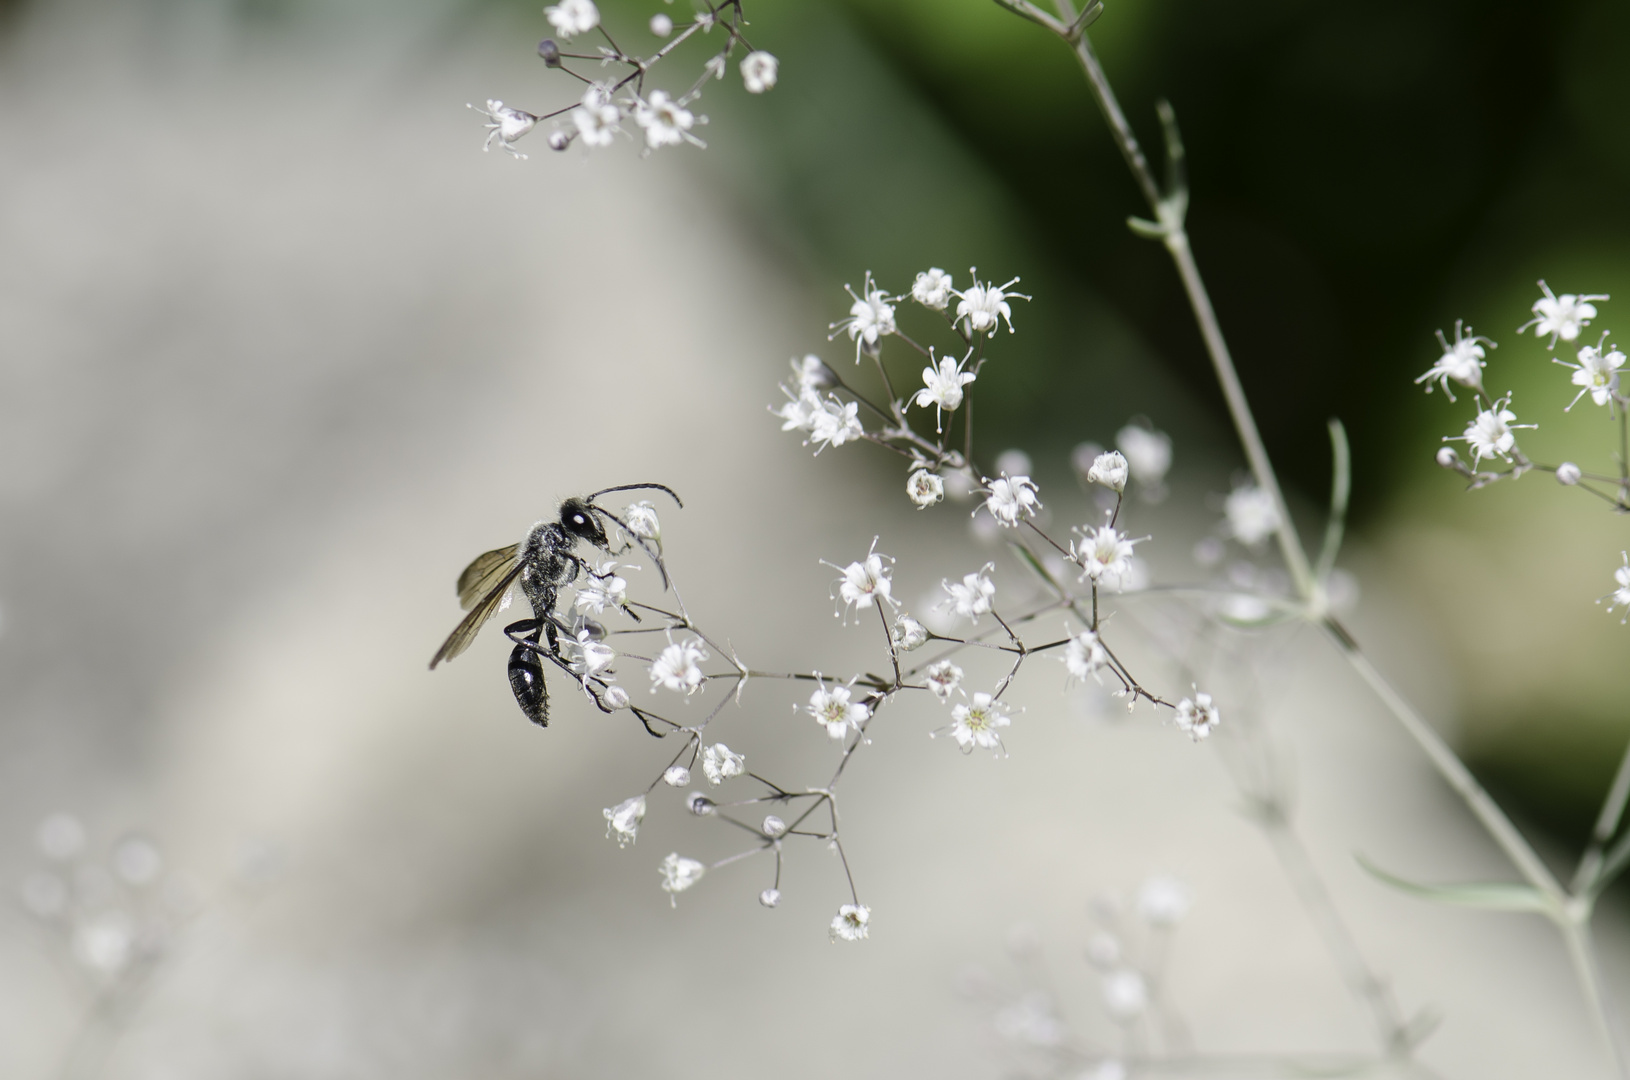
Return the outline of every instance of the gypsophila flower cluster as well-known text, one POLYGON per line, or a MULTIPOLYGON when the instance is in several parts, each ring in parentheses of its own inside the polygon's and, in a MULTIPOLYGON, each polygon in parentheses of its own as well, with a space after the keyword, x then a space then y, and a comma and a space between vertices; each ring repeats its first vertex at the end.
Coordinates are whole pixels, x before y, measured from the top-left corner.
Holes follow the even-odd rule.
POLYGON ((552 150, 563 151, 576 142, 587 148, 608 148, 619 135, 630 136, 637 131, 646 152, 682 145, 706 146, 693 130, 708 120, 692 108, 708 81, 724 79, 730 58, 739 48, 747 50, 737 68, 745 91, 758 95, 773 89, 779 78, 779 60, 769 52, 753 48, 744 35, 742 0, 727 0, 706 4, 690 21, 678 25, 666 11, 650 18, 647 29, 662 43, 652 52, 624 49, 606 29, 595 0, 562 0, 542 10, 553 36, 540 42, 537 52, 547 68, 558 69, 574 77, 574 87, 584 87, 578 98, 551 111, 532 113, 489 99, 484 109, 469 105, 488 119, 485 150, 496 143, 518 160, 527 157, 514 145, 544 121, 554 121, 546 142, 552 150), (681 93, 645 86, 655 68, 688 41, 708 39, 716 29, 722 35, 718 50, 709 54, 698 77, 681 93), (592 46, 573 43, 586 37, 598 40, 592 46), (607 68, 622 69, 621 74, 604 77, 607 68))
MULTIPOLYGON (((1630 404, 1620 380, 1626 357, 1604 330, 1595 343, 1575 344, 1600 312, 1597 304, 1611 299, 1605 294, 1555 294, 1543 279, 1538 283, 1542 294, 1532 305, 1532 318, 1517 329, 1519 335, 1531 329, 1551 352, 1561 344, 1572 349, 1573 359, 1551 357, 1552 363, 1570 371, 1571 398, 1557 402, 1566 414, 1586 400, 1601 409, 1608 426, 1599 456, 1608 465, 1600 472, 1590 472, 1572 459, 1551 465, 1531 460, 1518 443, 1518 432, 1538 425, 1519 422, 1508 393, 1496 399, 1483 388, 1484 357, 1496 344, 1486 338, 1469 336, 1457 320, 1453 344, 1438 334, 1444 355, 1416 382, 1438 382, 1448 393, 1450 381, 1472 390, 1476 412, 1459 435, 1444 436, 1445 445, 1437 454, 1438 465, 1462 475, 1473 490, 1505 480, 1516 480, 1529 471, 1549 472, 1564 487, 1589 493, 1622 513, 1630 513, 1630 461, 1624 458, 1624 447, 1630 443, 1626 405, 1630 404), (1463 443, 1472 458, 1468 464, 1449 443, 1463 443)), ((1610 596, 1630 599, 1622 587, 1610 596)))

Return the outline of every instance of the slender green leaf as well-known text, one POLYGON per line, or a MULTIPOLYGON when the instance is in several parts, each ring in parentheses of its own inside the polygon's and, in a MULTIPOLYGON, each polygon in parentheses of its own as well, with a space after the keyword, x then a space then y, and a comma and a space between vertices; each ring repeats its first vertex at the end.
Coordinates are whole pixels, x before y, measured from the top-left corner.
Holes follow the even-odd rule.
POLYGON ((1380 869, 1359 854, 1356 858, 1361 867, 1378 880, 1402 892, 1433 902, 1489 910, 1542 913, 1555 917, 1555 905, 1539 890, 1529 885, 1508 883, 1474 883, 1451 885, 1427 885, 1408 881, 1380 869))

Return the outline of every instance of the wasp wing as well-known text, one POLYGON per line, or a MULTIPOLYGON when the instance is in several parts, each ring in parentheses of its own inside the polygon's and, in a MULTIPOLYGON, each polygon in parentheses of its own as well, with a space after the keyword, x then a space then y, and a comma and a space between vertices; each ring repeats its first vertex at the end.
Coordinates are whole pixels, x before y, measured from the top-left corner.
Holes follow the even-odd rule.
POLYGON ((477 557, 459 576, 457 590, 461 608, 467 611, 490 592, 497 581, 507 577, 514 564, 520 544, 513 544, 506 547, 489 551, 477 557))
POLYGON ((504 597, 521 568, 517 563, 508 567, 483 599, 474 605, 439 649, 429 664, 432 670, 443 660, 450 660, 465 651, 483 626, 498 610, 504 597))

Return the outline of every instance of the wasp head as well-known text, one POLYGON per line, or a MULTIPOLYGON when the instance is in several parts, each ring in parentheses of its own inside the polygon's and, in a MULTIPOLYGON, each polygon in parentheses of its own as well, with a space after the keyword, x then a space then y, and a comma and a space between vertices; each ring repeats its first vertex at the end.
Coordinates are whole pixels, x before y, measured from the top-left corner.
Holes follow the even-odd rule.
POLYGON ((603 550, 609 550, 609 541, 594 509, 587 501, 581 498, 573 497, 565 500, 560 507, 560 525, 570 535, 586 541, 603 550))

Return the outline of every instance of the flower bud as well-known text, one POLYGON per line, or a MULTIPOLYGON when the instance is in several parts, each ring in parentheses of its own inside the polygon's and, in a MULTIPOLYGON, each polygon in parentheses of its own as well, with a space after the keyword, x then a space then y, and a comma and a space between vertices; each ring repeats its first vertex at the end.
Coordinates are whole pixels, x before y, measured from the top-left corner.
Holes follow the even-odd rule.
POLYGON ((571 140, 570 136, 563 130, 558 129, 551 132, 547 139, 547 144, 552 150, 559 151, 564 151, 569 147, 571 140))
POLYGON ((608 708, 615 710, 629 708, 631 701, 628 691, 619 685, 611 685, 605 689, 601 696, 602 703, 608 708))
POLYGON ((674 788, 684 786, 690 782, 691 776, 689 768, 679 765, 672 765, 663 773, 663 781, 674 788))
POLYGON ((1444 446, 1437 452, 1436 461, 1439 466, 1449 469, 1458 469, 1462 467, 1459 455, 1454 447, 1444 446))
POLYGON ((761 827, 764 834, 772 838, 777 838, 785 834, 788 828, 782 819, 774 815, 767 815, 764 819, 761 827))
POLYGON ((759 899, 760 904, 768 908, 774 908, 779 904, 780 896, 779 890, 772 888, 767 888, 761 892, 759 899))
POLYGON ((928 639, 928 631, 921 623, 908 614, 902 613, 896 618, 891 631, 891 642, 898 651, 909 652, 922 646, 928 639))
POLYGON ((699 791, 691 791, 687 797, 686 803, 687 811, 696 816, 709 816, 714 812, 716 805, 714 801, 699 791))
POLYGON ((673 20, 664 13, 659 13, 651 17, 649 27, 652 34, 660 38, 666 38, 673 30, 673 20))
POLYGON ((1557 467, 1555 475, 1558 482, 1564 485, 1571 486, 1578 483, 1582 475, 1581 469, 1573 462, 1564 462, 1557 467))
POLYGON ((538 54, 549 67, 559 67, 561 63, 559 48, 554 39, 545 39, 539 42, 538 54))
POLYGON ((1126 458, 1119 451, 1111 451, 1098 455, 1086 474, 1089 482, 1098 483, 1119 493, 1124 491, 1129 473, 1129 466, 1126 458))

